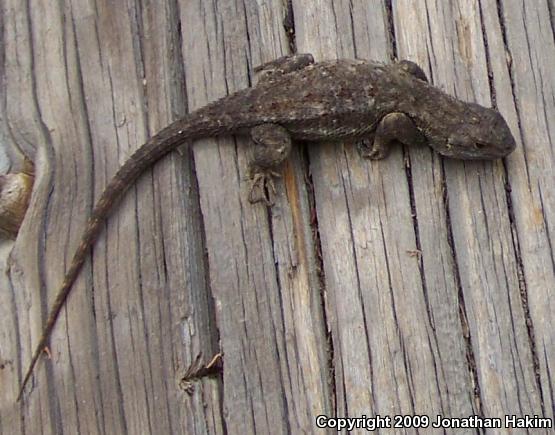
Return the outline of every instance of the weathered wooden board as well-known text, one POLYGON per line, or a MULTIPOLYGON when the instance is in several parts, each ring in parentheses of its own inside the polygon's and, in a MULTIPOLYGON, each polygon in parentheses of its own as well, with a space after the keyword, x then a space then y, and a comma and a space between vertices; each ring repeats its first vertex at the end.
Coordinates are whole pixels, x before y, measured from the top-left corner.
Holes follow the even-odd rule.
MULTIPOLYGON (((309 221, 306 189, 297 152, 286 171, 284 185, 277 204, 271 210, 247 203, 249 184, 247 177, 248 140, 244 138, 224 138, 198 141, 194 146, 196 172, 198 179, 209 263, 210 285, 216 308, 221 347, 224 357, 223 386, 226 429, 231 433, 295 433, 310 431, 315 413, 332 411, 328 386, 327 350, 318 279, 315 272, 314 247, 309 221)), ((280 2, 270 2, 256 7, 252 3, 246 10, 241 2, 198 3, 184 2, 181 11, 187 93, 192 110, 229 92, 249 86, 251 67, 285 54, 287 44, 281 26, 283 13, 280 2), (191 37, 199 34, 208 35, 208 42, 203 38, 191 37)))
MULTIPOLYGON (((555 293, 554 239, 555 209, 555 48, 550 1, 499 0, 292 1, 240 2, 236 0, 141 2, 131 0, 119 9, 112 2, 4 0, 2 6, 3 54, 2 134, 35 160, 37 172, 34 196, 21 232, 4 264, 6 279, 0 282, 0 433, 314 433, 318 414, 347 417, 402 414, 453 417, 554 416, 555 293), (514 131, 519 147, 507 160, 495 162, 464 162, 441 159, 429 149, 396 148, 387 160, 372 162, 360 159, 353 144, 300 145, 284 168, 276 204, 272 209, 248 204, 247 163, 250 151, 247 138, 206 139, 182 148, 154 166, 133 187, 109 221, 84 268, 50 342, 51 359, 42 358, 23 403, 14 404, 22 374, 93 201, 120 164, 152 134, 187 111, 254 83, 253 67, 289 52, 292 48, 318 58, 353 57, 390 61, 396 57, 418 61, 434 84, 463 99, 498 106, 514 131), (204 361, 219 350, 225 355, 222 377, 202 380, 189 393, 180 386, 181 376, 200 354, 204 361), (286 14, 294 32, 288 34, 282 23, 286 14)), ((386 433, 415 433, 419 430, 407 426, 386 433)))

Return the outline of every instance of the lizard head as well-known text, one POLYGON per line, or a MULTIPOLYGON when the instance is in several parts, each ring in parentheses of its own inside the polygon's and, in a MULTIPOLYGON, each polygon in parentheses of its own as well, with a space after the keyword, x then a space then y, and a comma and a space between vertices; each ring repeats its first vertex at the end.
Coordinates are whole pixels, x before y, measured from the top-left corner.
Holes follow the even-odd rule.
POLYGON ((460 122, 453 123, 448 130, 448 135, 442 139, 436 148, 439 153, 448 157, 485 160, 502 158, 508 155, 515 149, 516 145, 514 138, 506 122, 500 113, 492 108, 488 108, 472 103, 465 103, 466 114, 460 122))

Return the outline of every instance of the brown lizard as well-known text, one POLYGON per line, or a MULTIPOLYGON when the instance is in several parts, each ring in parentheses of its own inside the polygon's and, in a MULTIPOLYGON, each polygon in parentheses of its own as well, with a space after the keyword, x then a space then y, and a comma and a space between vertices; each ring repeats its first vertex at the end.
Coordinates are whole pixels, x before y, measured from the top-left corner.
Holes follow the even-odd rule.
POLYGON ((420 67, 408 60, 386 65, 359 60, 339 60, 314 63, 311 55, 301 54, 278 59, 259 68, 262 78, 256 86, 235 93, 197 110, 171 124, 152 137, 123 164, 108 184, 94 207, 71 263, 56 297, 26 373, 18 396, 19 400, 82 266, 105 220, 125 192, 148 167, 178 146, 195 139, 234 134, 250 134, 254 144, 254 159, 249 163, 253 183, 249 199, 253 202, 265 199, 264 188, 270 186, 277 167, 288 157, 294 139, 311 142, 363 139, 371 144, 361 151, 364 158, 379 159, 385 157, 392 143, 398 141, 406 145, 427 144, 444 156, 462 159, 497 159, 508 155, 515 147, 515 141, 503 117, 495 109, 461 101, 430 85, 420 67))

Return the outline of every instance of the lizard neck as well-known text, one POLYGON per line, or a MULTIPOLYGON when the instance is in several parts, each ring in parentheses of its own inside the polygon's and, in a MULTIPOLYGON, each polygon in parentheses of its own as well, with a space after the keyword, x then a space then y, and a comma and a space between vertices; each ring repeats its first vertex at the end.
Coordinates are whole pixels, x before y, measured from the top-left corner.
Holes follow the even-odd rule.
POLYGON ((446 147, 446 143, 451 132, 456 131, 462 120, 469 116, 469 104, 456 99, 437 88, 419 80, 415 80, 411 91, 406 97, 402 99, 399 105, 401 111, 408 114, 415 124, 418 129, 423 133, 432 147, 440 152, 444 152, 446 147))

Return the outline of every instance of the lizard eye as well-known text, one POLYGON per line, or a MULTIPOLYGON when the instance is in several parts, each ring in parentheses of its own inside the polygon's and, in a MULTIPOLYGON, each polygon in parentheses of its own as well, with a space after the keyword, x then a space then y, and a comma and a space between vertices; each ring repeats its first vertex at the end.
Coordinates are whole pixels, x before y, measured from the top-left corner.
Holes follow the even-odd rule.
POLYGON ((475 142, 475 147, 478 149, 482 149, 486 147, 486 144, 479 142, 475 142))

